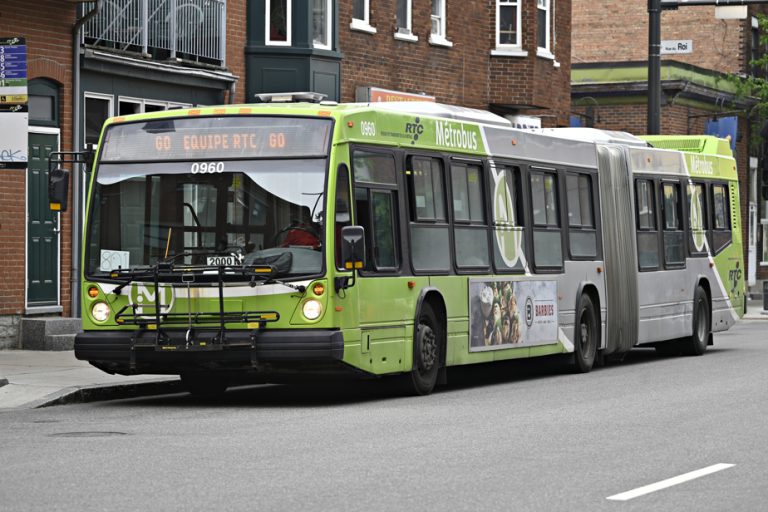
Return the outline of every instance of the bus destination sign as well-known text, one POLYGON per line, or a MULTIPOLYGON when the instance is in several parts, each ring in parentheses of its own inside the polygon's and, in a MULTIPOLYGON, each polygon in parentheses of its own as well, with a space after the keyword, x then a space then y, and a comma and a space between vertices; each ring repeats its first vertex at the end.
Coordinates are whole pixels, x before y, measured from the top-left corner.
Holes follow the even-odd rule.
POLYGON ((324 156, 328 153, 332 123, 330 119, 257 117, 226 117, 212 118, 192 117, 180 119, 160 119, 147 122, 116 124, 110 126, 104 138, 102 161, 146 161, 195 160, 208 159, 217 160, 226 159, 324 156))

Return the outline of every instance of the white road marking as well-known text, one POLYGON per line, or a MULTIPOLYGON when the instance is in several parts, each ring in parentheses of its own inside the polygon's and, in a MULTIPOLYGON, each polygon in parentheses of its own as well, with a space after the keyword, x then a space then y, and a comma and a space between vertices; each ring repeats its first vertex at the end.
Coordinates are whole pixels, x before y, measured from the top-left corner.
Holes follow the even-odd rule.
POLYGON ((674 477, 608 497, 607 500, 625 501, 679 484, 717 472, 733 467, 734 464, 721 463, 697 470, 674 477))

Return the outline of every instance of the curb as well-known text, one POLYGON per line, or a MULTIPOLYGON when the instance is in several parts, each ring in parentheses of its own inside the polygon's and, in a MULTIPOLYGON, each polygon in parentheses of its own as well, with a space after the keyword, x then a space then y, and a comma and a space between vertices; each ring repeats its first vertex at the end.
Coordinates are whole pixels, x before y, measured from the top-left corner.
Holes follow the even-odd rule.
POLYGON ((75 386, 62 389, 43 398, 26 404, 24 408, 39 408, 52 406, 121 399, 134 398, 184 392, 185 391, 179 379, 164 381, 144 382, 110 385, 75 386))

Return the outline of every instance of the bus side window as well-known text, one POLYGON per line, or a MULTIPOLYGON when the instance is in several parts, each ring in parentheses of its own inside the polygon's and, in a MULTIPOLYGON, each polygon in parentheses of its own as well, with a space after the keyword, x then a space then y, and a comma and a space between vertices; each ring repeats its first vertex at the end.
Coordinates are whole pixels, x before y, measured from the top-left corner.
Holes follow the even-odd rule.
POLYGON ((397 215, 398 207, 395 157, 392 153, 383 151, 354 150, 352 159, 355 182, 355 201, 356 223, 365 228, 367 256, 365 270, 381 272, 397 272, 400 266, 400 257, 397 215))
POLYGON ((557 185, 557 175, 552 172, 530 171, 530 177, 533 229, 533 239, 534 265, 537 269, 541 268, 550 269, 561 269, 563 264, 562 243, 557 185))
POLYGON ((697 256, 706 256, 706 240, 709 227, 707 212, 706 193, 706 189, 704 183, 692 183, 687 186, 687 195, 689 218, 689 232, 688 241, 691 254, 697 256))
POLYGON ((454 219, 454 248, 457 268, 487 269, 489 265, 488 236, 483 193, 483 175, 481 166, 461 163, 452 163, 451 168, 452 200, 454 219))
POLYGON ((448 222, 445 201, 445 190, 442 158, 412 156, 407 159, 406 175, 408 176, 411 211, 410 219, 412 263, 414 271, 427 271, 446 272, 451 270, 448 222))
POLYGON ((641 179, 636 181, 637 234, 638 256, 639 266, 640 270, 654 270, 659 268, 659 255, 658 236, 654 187, 654 182, 650 180, 641 179))
POLYGON ((731 242, 730 206, 729 203, 728 186, 724 184, 713 184, 711 188, 712 192, 712 206, 713 214, 712 231, 713 251, 714 255, 718 253, 731 242))
POLYGON ((498 272, 524 272, 523 243, 523 221, 522 202, 521 169, 517 166, 506 165, 497 167, 497 171, 491 174, 492 180, 490 192, 492 211, 494 266, 498 272))
POLYGON ((664 258, 665 266, 670 267, 678 267, 685 264, 684 235, 682 228, 680 184, 677 182, 662 182, 663 201, 662 205, 664 223, 663 228, 664 258))
POLYGON ((568 219, 569 247, 571 256, 575 258, 593 258, 597 256, 597 245, 594 214, 591 176, 584 174, 567 174, 566 180, 568 211, 568 219))

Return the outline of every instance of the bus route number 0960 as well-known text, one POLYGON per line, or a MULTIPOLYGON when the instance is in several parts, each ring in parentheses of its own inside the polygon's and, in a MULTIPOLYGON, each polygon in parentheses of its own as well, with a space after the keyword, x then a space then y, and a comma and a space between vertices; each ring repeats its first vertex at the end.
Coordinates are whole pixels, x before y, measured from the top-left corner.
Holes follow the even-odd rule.
POLYGON ((224 162, 196 162, 192 163, 190 171, 193 174, 203 174, 222 173, 225 168, 224 162))
POLYGON ((371 137, 376 135, 376 130, 375 123, 371 121, 360 121, 360 128, 362 136, 371 136, 371 137))

